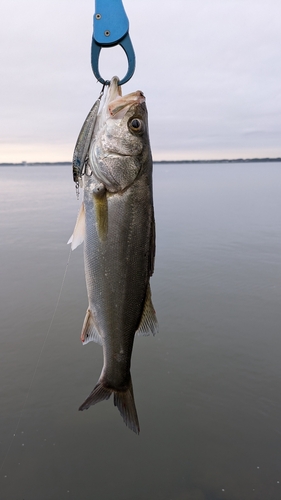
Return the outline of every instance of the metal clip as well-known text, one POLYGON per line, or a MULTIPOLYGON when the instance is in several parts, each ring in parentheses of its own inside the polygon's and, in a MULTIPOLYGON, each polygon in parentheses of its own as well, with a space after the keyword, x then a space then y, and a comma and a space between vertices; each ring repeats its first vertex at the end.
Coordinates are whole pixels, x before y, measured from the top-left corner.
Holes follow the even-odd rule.
POLYGON ((99 57, 101 49, 118 45, 122 47, 126 54, 128 62, 128 71, 124 78, 120 80, 119 85, 122 85, 128 81, 133 75, 135 68, 135 56, 133 46, 129 36, 129 22, 121 0, 95 0, 95 10, 93 26, 93 34, 91 52, 91 61, 92 69, 98 81, 105 85, 109 85, 110 81, 102 78, 99 72, 99 57))

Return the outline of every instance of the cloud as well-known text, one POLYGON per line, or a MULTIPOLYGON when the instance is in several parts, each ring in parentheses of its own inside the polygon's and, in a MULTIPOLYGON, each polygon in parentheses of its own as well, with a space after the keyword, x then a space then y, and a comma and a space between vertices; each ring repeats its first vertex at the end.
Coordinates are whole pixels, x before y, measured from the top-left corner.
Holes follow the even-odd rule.
MULTIPOLYGON (((269 156, 280 153, 281 97, 280 85, 281 35, 279 24, 281 5, 279 0, 231 0, 175 0, 172 5, 165 0, 148 1, 124 0, 124 5, 130 21, 130 33, 136 53, 137 65, 133 79, 123 88, 126 93, 141 88, 146 95, 149 112, 151 140, 155 154, 176 156, 195 154, 200 157, 201 151, 211 156, 220 151, 240 157, 247 150, 258 156, 267 150, 269 156)), ((39 160, 66 154, 69 161, 81 126, 100 89, 100 84, 96 83, 90 64, 93 4, 85 0, 68 1, 42 0, 35 2, 31 0, 10 0, 1 10, 2 27, 0 35, 0 61, 2 72, 0 83, 1 129, 0 161, 8 156, 12 162, 22 147, 41 151, 39 160)), ((126 71, 126 59, 120 47, 102 51, 100 71, 107 78, 117 73, 121 78, 126 71)))

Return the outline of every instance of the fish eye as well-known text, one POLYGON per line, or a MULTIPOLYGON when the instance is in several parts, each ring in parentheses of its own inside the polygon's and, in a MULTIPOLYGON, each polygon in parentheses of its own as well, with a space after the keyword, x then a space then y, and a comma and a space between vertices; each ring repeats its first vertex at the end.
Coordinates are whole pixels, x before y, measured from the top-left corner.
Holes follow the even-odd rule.
POLYGON ((137 118, 133 118, 129 123, 129 127, 132 132, 140 132, 142 130, 143 126, 143 124, 141 120, 137 118))

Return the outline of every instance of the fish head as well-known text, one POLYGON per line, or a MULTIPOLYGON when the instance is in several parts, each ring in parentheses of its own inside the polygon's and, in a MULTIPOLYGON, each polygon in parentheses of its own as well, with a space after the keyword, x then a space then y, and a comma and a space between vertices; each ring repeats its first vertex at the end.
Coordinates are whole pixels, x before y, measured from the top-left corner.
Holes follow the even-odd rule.
POLYGON ((130 186, 134 181, 147 163, 147 159, 151 157, 149 141, 147 112, 144 95, 141 91, 137 91, 124 96, 121 95, 121 89, 118 85, 118 78, 114 77, 111 81, 110 87, 96 125, 92 142, 90 147, 89 156, 90 166, 94 175, 99 182, 103 183, 106 189, 110 192, 116 192, 121 191, 130 186))

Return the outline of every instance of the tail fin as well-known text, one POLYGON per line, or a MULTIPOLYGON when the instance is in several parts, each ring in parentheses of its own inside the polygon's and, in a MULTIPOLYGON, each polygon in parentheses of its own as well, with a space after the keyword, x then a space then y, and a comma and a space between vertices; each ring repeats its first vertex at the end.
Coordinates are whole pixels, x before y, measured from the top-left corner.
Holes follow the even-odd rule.
POLYGON ((118 409, 126 425, 133 431, 137 434, 139 434, 140 430, 138 418, 134 400, 133 390, 131 378, 130 377, 129 388, 125 391, 115 391, 112 389, 103 386, 102 382, 98 382, 98 383, 88 397, 84 402, 79 408, 80 411, 87 409, 91 406, 101 401, 109 399, 112 393, 114 394, 114 404, 118 409))

